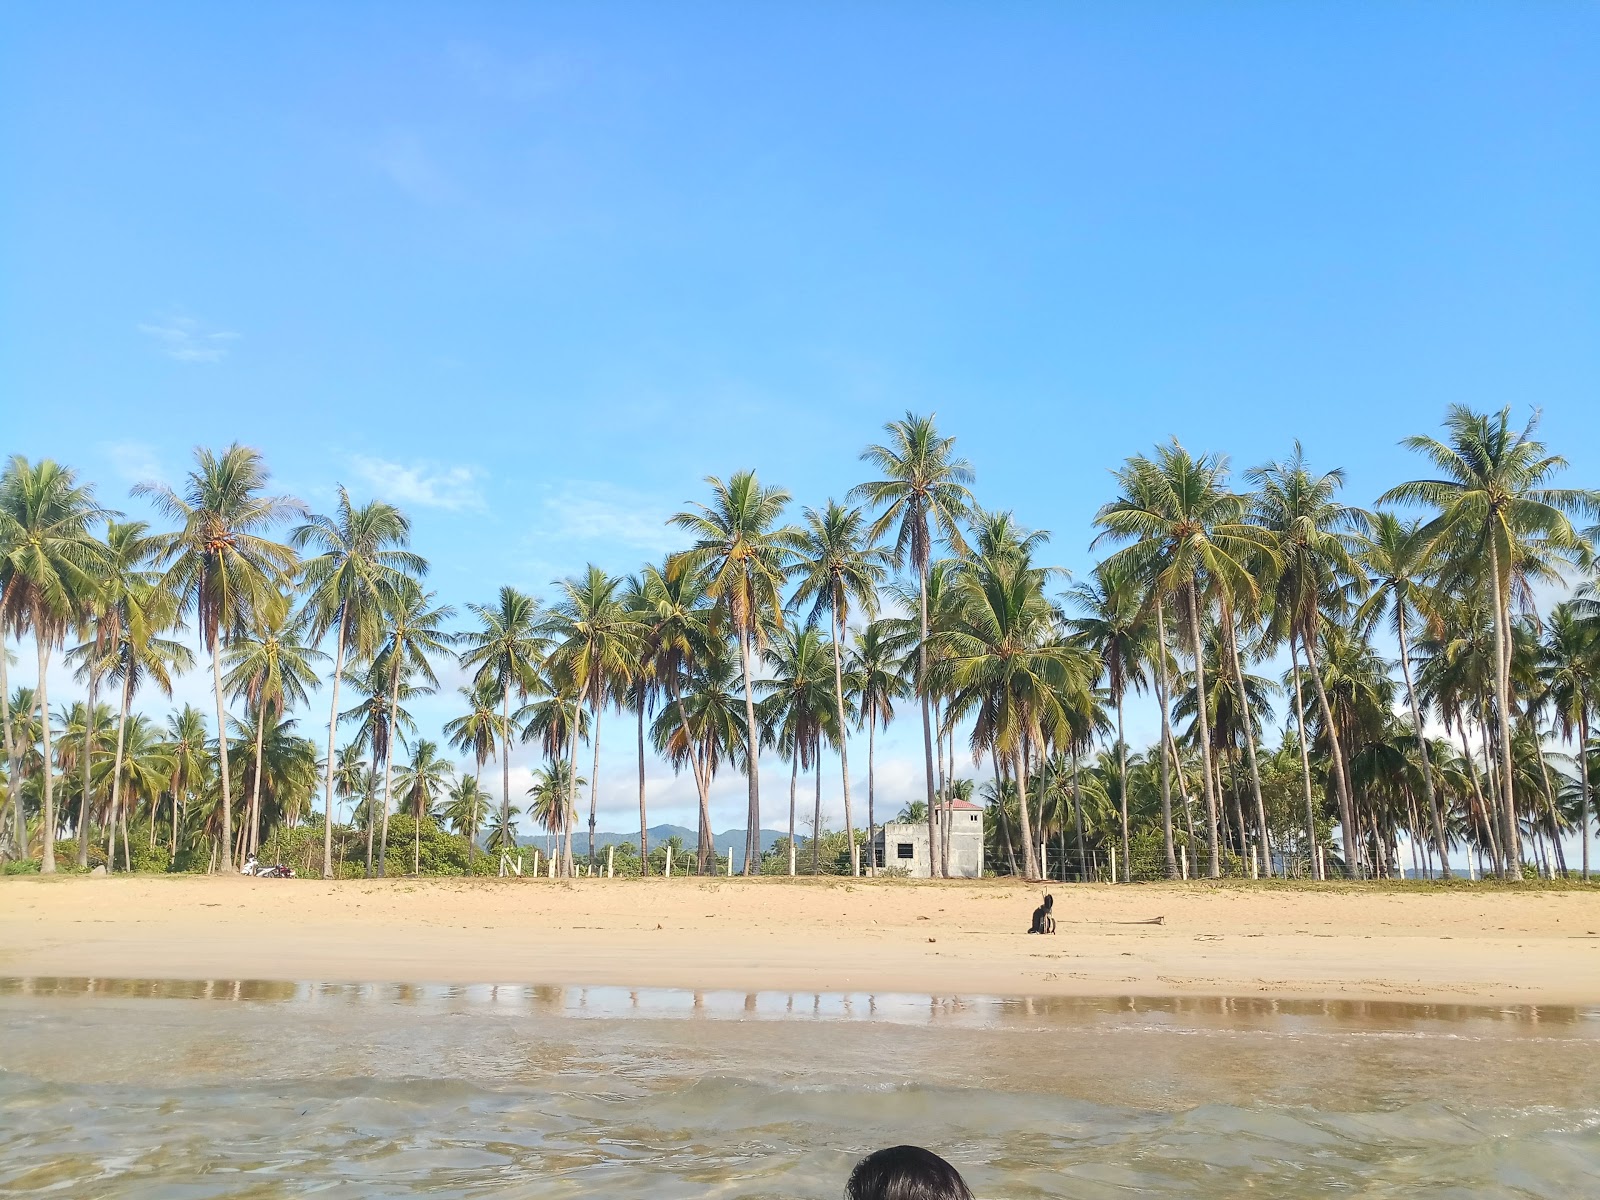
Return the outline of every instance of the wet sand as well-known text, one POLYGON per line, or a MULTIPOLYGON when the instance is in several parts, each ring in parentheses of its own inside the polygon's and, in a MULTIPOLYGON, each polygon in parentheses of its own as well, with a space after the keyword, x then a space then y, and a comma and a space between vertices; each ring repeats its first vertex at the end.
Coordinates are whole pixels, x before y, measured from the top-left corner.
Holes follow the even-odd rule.
POLYGON ((291 881, 190 877, 0 879, 0 975, 529 984, 1011 995, 1227 995, 1503 1004, 1600 1004, 1600 891, 1380 891, 1153 885, 1055 885, 1059 935, 1039 938, 1023 932, 1042 888, 1006 881, 934 884, 895 880, 485 880, 291 881), (1133 924, 1161 915, 1164 925, 1133 924))

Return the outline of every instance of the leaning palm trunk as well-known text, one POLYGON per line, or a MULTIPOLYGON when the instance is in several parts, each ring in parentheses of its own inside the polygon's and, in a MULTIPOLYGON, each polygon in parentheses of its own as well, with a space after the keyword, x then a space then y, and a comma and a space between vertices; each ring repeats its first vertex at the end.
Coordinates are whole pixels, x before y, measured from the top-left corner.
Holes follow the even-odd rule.
POLYGON ((594 720, 593 765, 590 783, 591 803, 588 824, 588 855, 591 873, 597 865, 595 850, 595 844, 597 821, 597 795, 600 760, 601 732, 601 721, 604 705, 598 697, 591 704, 594 720))
POLYGON ((938 832, 936 810, 934 753, 927 671, 927 643, 929 634, 928 589, 928 564, 924 561, 919 564, 920 576, 918 670, 917 688, 919 695, 924 738, 926 795, 929 838, 929 870, 931 879, 940 877, 938 832))
POLYGON ((18 858, 27 858, 29 849, 24 810, 20 787, 20 769, 12 726, 3 629, 0 629, 0 724, 3 728, 4 750, 6 754, 8 802, 13 815, 15 852, 18 858))
POLYGON ((645 739, 644 726, 645 704, 645 695, 642 685, 637 696, 639 706, 637 711, 639 811, 641 825, 640 856, 641 878, 648 877, 648 856, 649 850, 646 808, 645 739))
MULTIPOLYGON (((382 794, 381 832, 376 870, 380 877, 385 875, 387 856, 387 840, 391 802, 391 787, 395 729, 398 705, 398 693, 400 681, 399 659, 396 654, 389 703, 389 712, 382 794)), ((372 849, 372 831, 374 823, 369 810, 368 824, 368 875, 373 874, 372 849)))
POLYGON ((51 737, 47 692, 47 676, 49 656, 48 639, 40 632, 44 627, 43 614, 36 609, 34 615, 34 626, 38 666, 37 701, 41 717, 42 743, 43 799, 41 817, 41 836, 43 844, 40 874, 50 874, 56 871, 54 847, 56 824, 53 794, 53 775, 51 737))
POLYGON ((1217 803, 1210 743, 1209 720, 1205 701, 1206 689, 1196 584, 1192 580, 1185 590, 1190 628, 1191 648, 1195 663, 1197 704, 1196 708, 1199 724, 1199 737, 1202 760, 1202 780, 1205 793, 1209 847, 1209 878, 1219 878, 1221 873, 1217 803))
POLYGON ((850 856, 852 877, 860 874, 859 850, 855 844, 847 747, 848 733, 842 678, 841 638, 843 633, 836 610, 833 615, 833 636, 835 687, 835 696, 839 727, 839 749, 845 824, 850 856))
MULTIPOLYGON (((92 789, 92 778, 91 771, 99 677, 99 671, 91 669, 88 681, 86 701, 78 839, 76 858, 78 867, 86 869, 89 841, 90 811, 92 789)), ((114 865, 108 860, 108 871, 114 865)))
POLYGON ((1501 583, 1498 548, 1492 534, 1490 540, 1491 569, 1494 590, 1493 605, 1493 643, 1496 660, 1495 697, 1500 744, 1499 751, 1502 781, 1501 791, 1505 856, 1504 878, 1519 878, 1521 855, 1515 801, 1510 723, 1509 644, 1509 613, 1501 583))
POLYGON ((1301 756, 1307 838, 1307 845, 1313 880, 1323 879, 1322 867, 1318 857, 1318 838, 1313 805, 1312 782, 1307 734, 1305 727, 1304 705, 1296 636, 1291 631, 1290 646, 1297 736, 1301 756))
MULTIPOLYGON (((333 878, 332 818, 334 794, 335 748, 339 689, 345 652, 346 628, 345 614, 341 611, 336 642, 336 653, 333 665, 325 788, 324 841, 323 878, 333 878)), ((227 792, 226 771, 224 767, 224 800, 227 792)), ((220 721, 220 686, 219 682, 219 717, 220 721)))
POLYGON ((748 798, 747 826, 743 873, 748 876, 758 873, 759 865, 757 848, 759 835, 759 768, 758 763, 760 739, 756 719, 751 681, 750 646, 751 637, 741 633, 739 637, 746 718, 746 766, 748 798))
MULTIPOLYGON (((1157 637, 1157 697, 1161 712, 1162 745, 1159 760, 1159 772, 1165 864, 1167 879, 1173 879, 1179 876, 1172 817, 1171 789, 1168 748, 1170 740, 1169 683, 1167 673, 1167 647, 1164 618, 1165 600, 1157 593, 1156 600, 1157 637)), ((1080 855, 1083 851, 1083 839, 1080 813, 1078 831, 1080 855)), ((1074 753, 1074 769, 1076 778, 1077 760, 1074 753)))
POLYGON ((1401 667, 1414 727, 1419 744, 1425 799, 1433 828, 1435 843, 1440 857, 1442 879, 1452 878, 1448 857, 1442 810, 1435 789, 1429 744, 1424 730, 1420 709, 1413 684, 1406 633, 1404 605, 1397 601, 1396 630, 1401 667))
POLYGON ((1244 728, 1247 757, 1252 793, 1260 835, 1262 873, 1269 878, 1273 875, 1271 864, 1271 849, 1257 756, 1254 717, 1250 710, 1245 687, 1241 658, 1232 618, 1225 604, 1223 611, 1224 632, 1228 642, 1234 680, 1239 692, 1239 702, 1244 728))
POLYGON ((223 689, 220 659, 220 638, 212 645, 214 692, 218 722, 218 759, 220 782, 220 801, 222 814, 221 853, 220 871, 226 874, 234 872, 232 839, 231 783, 226 728, 226 707, 223 689))
MULTIPOLYGON (((108 827, 110 831, 108 842, 107 863, 108 874, 114 867, 120 795, 121 774, 124 750, 126 721, 130 704, 131 673, 124 681, 119 712, 118 728, 113 770, 108 827)), ((126 830, 123 834, 125 859, 128 854, 126 830)))
POLYGON ((1334 780, 1336 796, 1340 812, 1342 842, 1347 870, 1354 878, 1358 873, 1358 858, 1351 797, 1348 788, 1344 756, 1324 683, 1319 659, 1315 647, 1316 631, 1312 630, 1312 636, 1304 639, 1307 665, 1312 677, 1326 729, 1332 762, 1331 774, 1334 780))

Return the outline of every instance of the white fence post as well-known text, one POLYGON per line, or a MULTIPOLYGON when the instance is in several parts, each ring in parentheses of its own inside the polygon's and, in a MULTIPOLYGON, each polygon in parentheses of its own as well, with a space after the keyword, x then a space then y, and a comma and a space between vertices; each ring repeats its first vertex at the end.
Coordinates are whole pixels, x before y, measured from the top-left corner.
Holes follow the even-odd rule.
POLYGON ((1187 880, 1188 876, 1187 850, 1185 844, 1179 846, 1180 875, 1181 879, 1187 880))
POLYGON ((1115 883, 1117 880, 1117 856, 1116 847, 1110 848, 1110 882, 1115 883))
POLYGON ((665 867, 664 878, 670 878, 672 871, 672 864, 673 854, 670 844, 665 849, 665 867))
POLYGON ((614 878, 614 859, 613 855, 614 849, 614 845, 608 845, 607 850, 607 878, 614 878))

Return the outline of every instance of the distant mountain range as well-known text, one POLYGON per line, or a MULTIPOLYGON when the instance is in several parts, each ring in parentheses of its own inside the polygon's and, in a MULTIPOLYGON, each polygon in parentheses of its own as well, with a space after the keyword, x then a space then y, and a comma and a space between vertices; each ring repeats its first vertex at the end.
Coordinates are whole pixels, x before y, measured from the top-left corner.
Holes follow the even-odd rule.
MULTIPOLYGON (((655 848, 676 836, 684 848, 690 850, 698 849, 698 830, 668 823, 648 828, 651 849, 655 848)), ((712 843, 717 855, 725 857, 731 848, 737 860, 742 860, 747 836, 745 830, 729 830, 713 835, 712 843)), ((613 844, 630 843, 638 845, 638 831, 623 833, 596 830, 595 845, 597 850, 613 844)), ((786 833, 762 828, 759 843, 762 853, 769 851, 786 833)), ((588 848, 587 826, 581 826, 573 831, 573 846, 575 853, 586 853, 588 848)), ((530 848, 541 848, 545 842, 543 836, 524 836, 519 843, 530 848)))

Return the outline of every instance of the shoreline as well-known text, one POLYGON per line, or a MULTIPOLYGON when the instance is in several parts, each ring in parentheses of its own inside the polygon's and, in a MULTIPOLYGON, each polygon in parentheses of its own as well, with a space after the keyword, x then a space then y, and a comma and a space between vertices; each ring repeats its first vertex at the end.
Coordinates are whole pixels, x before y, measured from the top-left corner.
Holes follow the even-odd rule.
POLYGON ((1242 887, 1188 884, 1054 885, 1058 935, 1040 938, 1023 932, 1043 886, 1004 880, 934 883, 902 880, 689 878, 666 881, 411 878, 331 881, 161 876, 0 880, 0 976, 464 985, 486 983, 724 991, 1069 997, 1241 997, 1459 1004, 1600 1005, 1600 889, 1523 890, 1242 887))

